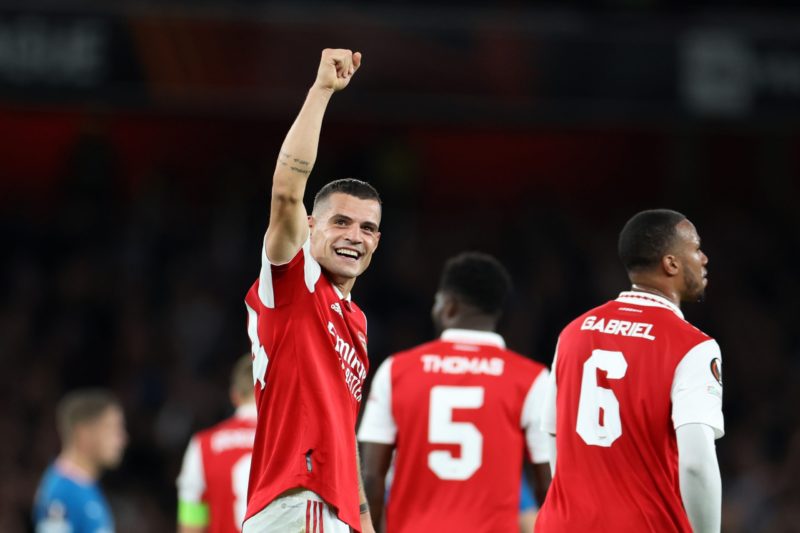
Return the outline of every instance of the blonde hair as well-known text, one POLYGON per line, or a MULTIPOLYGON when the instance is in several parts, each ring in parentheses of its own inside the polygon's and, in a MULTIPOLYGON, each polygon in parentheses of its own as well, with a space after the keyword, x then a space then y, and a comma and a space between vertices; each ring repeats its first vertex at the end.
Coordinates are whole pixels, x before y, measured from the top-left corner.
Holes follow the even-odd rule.
POLYGON ((121 408, 119 401, 114 394, 108 390, 99 388, 73 390, 64 396, 59 402, 56 409, 57 428, 63 444, 68 442, 77 426, 92 422, 101 416, 108 408, 113 407, 121 408))

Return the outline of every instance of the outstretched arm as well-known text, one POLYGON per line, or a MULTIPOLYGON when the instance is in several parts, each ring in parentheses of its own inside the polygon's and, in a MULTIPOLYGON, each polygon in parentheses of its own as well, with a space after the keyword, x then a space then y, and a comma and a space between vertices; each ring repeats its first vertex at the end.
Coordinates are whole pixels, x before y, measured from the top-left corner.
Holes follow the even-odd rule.
POLYGON ((682 500, 693 530, 697 533, 719 533, 721 525, 721 482, 714 442, 714 430, 709 426, 697 422, 678 427, 676 431, 679 459, 679 481, 682 500))
POLYGON ((324 49, 322 55, 317 76, 296 119, 285 138, 278 157, 273 178, 269 224, 265 238, 265 250, 270 263, 279 264, 289 262, 301 248, 308 235, 307 213, 303 201, 306 185, 316 158, 323 117, 332 94, 345 88, 361 63, 361 53, 342 49, 324 49))

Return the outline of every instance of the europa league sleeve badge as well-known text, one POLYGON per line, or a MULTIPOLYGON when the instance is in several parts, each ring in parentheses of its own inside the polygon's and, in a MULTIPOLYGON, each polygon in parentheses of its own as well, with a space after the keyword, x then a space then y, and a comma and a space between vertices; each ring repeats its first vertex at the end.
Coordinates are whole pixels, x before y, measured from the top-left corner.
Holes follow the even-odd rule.
POLYGON ((713 358, 710 364, 710 369, 713 376, 720 385, 722 385, 722 373, 721 362, 720 358, 713 358))

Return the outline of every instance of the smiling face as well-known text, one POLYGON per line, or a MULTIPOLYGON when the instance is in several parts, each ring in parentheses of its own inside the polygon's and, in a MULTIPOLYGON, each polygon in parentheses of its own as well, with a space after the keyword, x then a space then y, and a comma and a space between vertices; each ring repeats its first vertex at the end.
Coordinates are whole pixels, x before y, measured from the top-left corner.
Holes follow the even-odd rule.
POLYGON ((681 300, 689 302, 703 300, 707 283, 707 268, 708 258, 700 247, 700 238, 694 225, 687 219, 677 224, 676 228, 674 248, 675 254, 679 259, 682 267, 680 277, 681 284, 680 291, 681 300))
POLYGON ((381 215, 381 207, 378 201, 371 199, 362 199, 348 194, 336 192, 317 204, 309 220, 312 255, 327 273, 343 293, 348 293, 358 275, 364 272, 369 265, 380 238, 379 226, 381 215))

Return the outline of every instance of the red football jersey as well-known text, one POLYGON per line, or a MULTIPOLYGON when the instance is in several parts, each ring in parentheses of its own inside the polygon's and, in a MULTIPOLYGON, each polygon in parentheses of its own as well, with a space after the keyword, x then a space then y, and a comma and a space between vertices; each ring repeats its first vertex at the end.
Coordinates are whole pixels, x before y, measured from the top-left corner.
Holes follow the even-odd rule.
POLYGON ((248 332, 252 345, 256 401, 258 410, 258 422, 250 479, 247 518, 257 513, 283 492, 291 488, 302 487, 314 492, 337 511, 340 520, 360 531, 358 479, 356 460, 355 426, 362 393, 362 385, 368 371, 366 317, 354 303, 342 298, 310 253, 310 241, 306 242, 289 264, 271 266, 262 250, 262 267, 259 278, 247 294, 248 332))
POLYGON ((445 331, 440 339, 390 357, 376 372, 358 436, 361 441, 396 444, 396 455, 386 514, 387 533, 450 532, 509 532, 518 528, 520 484, 524 454, 527 447, 535 463, 549 460, 548 436, 540 431, 539 417, 549 374, 544 366, 506 349, 502 337, 494 333, 451 329, 445 331))
POLYGON ((692 532, 681 498, 678 473, 678 457, 675 428, 688 423, 703 423, 712 427, 718 439, 724 432, 721 404, 721 365, 719 349, 716 342, 684 320, 680 310, 666 299, 641 292, 625 292, 617 299, 590 311, 569 324, 560 335, 543 416, 543 427, 556 435, 556 465, 554 478, 536 523, 536 532, 692 532))
POLYGON ((255 406, 249 405, 238 408, 236 415, 206 430, 200 432, 192 439, 184 457, 183 466, 178 481, 180 503, 201 503, 206 505, 208 510, 208 533, 235 533, 241 531, 247 502, 247 489, 256 425, 255 406))

